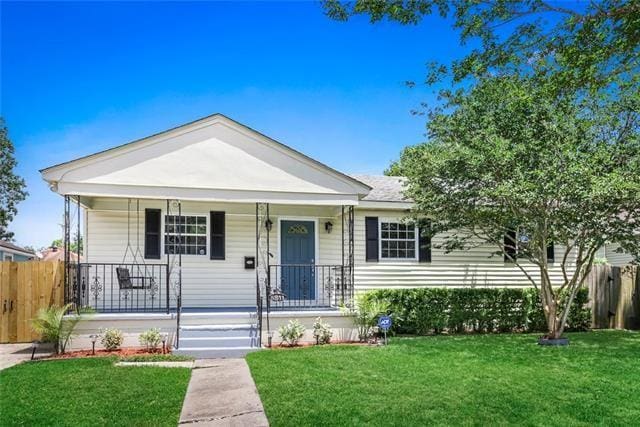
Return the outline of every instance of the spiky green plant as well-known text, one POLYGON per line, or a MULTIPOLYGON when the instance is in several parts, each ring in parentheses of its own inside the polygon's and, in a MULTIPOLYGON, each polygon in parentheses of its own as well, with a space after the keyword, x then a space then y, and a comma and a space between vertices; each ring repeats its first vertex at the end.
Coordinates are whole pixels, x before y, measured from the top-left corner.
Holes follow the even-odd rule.
POLYGON ((65 317, 65 315, 71 308, 74 304, 67 304, 61 307, 59 306, 53 306, 39 309, 35 318, 31 320, 32 329, 41 336, 42 341, 46 342, 53 343, 56 354, 64 353, 67 345, 73 336, 73 332, 76 326, 81 319, 81 315, 91 313, 93 310, 86 309, 82 309, 77 313, 71 313, 65 317))

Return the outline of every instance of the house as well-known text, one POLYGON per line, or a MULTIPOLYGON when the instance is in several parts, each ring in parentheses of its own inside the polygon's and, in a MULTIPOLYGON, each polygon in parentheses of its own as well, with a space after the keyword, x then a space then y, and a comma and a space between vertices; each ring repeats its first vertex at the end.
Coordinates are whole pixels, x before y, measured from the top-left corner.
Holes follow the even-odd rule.
MULTIPOLYGON (((86 334, 105 326, 117 326, 131 334, 153 325, 176 335, 175 342, 180 349, 192 349, 192 354, 210 354, 217 347, 226 355, 267 341, 281 323, 296 317, 309 325, 320 315, 333 326, 339 340, 355 336, 349 316, 338 308, 351 303, 356 292, 373 289, 430 286, 529 286, 526 277, 517 267, 494 255, 494 249, 483 245, 467 252, 446 253, 433 249, 417 229, 402 222, 412 204, 403 197, 403 177, 346 175, 221 114, 216 114, 124 145, 43 169, 41 174, 52 190, 64 197, 66 213, 77 211, 81 221, 73 225, 84 237, 83 262, 70 266, 67 276, 66 299, 99 312, 81 327, 86 334)), ((550 270, 551 279, 560 283, 562 273, 558 265, 550 270)), ((550 257, 562 248, 551 248, 550 257)), ((529 273, 539 274, 533 264, 529 273)))
MULTIPOLYGON (((54 246, 48 248, 41 251, 41 261, 65 261, 66 257, 64 248, 61 248, 54 246)), ((74 252, 70 251, 69 252, 68 258, 70 262, 78 262, 78 254, 74 252)))
POLYGON ((634 261, 634 256, 631 254, 623 251, 619 253, 620 245, 616 244, 607 244, 603 249, 602 253, 602 257, 607 260, 608 263, 614 266, 624 266, 632 264, 634 261))
POLYGON ((30 250, 25 249, 5 240, 0 240, 0 261, 25 261, 32 260, 36 258, 36 254, 30 250))

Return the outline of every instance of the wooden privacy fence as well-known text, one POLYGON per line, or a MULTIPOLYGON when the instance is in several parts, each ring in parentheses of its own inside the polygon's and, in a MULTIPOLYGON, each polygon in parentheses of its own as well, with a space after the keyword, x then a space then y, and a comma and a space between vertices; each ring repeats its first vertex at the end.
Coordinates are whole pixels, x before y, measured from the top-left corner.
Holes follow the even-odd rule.
POLYGON ((63 305, 63 289, 64 263, 60 261, 35 261, 13 262, 5 261, 0 263, 0 343, 29 342, 39 337, 32 331, 30 322, 35 316, 39 309, 53 305, 63 305))
POLYGON ((640 329, 640 268, 636 266, 615 267, 608 265, 596 265, 587 279, 592 315, 592 328, 640 329))

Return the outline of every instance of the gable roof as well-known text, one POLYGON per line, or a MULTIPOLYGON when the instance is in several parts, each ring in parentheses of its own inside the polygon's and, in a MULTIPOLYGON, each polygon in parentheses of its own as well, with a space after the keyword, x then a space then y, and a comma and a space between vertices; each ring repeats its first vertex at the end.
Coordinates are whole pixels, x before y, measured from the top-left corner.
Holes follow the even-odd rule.
POLYGON ((115 196, 120 187, 120 197, 186 198, 211 199, 214 195, 221 199, 244 197, 228 191, 247 191, 284 194, 284 199, 292 198, 291 193, 348 195, 349 200, 356 201, 366 195, 371 188, 365 184, 221 114, 213 115, 137 140, 103 151, 45 168, 41 170, 43 178, 51 184, 53 189, 61 194, 74 194, 94 196, 107 195, 115 196), (194 190, 179 192, 172 189, 179 188, 194 190), (151 187, 142 192, 141 187, 151 187), (220 190, 215 195, 211 190, 220 190))

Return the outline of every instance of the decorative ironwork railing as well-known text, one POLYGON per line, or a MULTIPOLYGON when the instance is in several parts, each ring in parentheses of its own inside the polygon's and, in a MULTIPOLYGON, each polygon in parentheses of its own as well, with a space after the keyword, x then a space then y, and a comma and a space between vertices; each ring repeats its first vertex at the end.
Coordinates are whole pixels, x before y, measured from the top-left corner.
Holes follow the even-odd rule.
POLYGON ((81 263, 70 265, 70 279, 68 283, 69 289, 65 290, 66 302, 73 302, 79 307, 89 307, 99 312, 169 312, 171 303, 169 283, 169 264, 97 263, 81 263))
POLYGON ((269 310, 293 310, 347 306, 351 304, 354 292, 350 267, 341 265, 289 264, 281 265, 269 265, 268 283, 265 295, 269 310))

